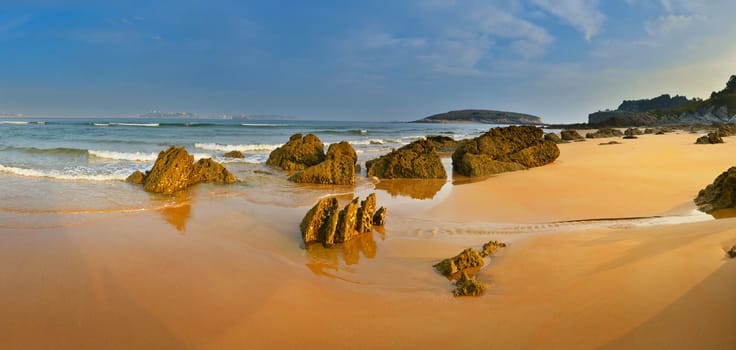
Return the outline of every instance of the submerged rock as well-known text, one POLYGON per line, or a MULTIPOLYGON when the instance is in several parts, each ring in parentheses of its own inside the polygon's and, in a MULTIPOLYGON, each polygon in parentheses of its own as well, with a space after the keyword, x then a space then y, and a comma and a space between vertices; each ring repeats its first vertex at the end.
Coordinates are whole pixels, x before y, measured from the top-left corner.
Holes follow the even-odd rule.
POLYGON ((700 210, 709 213, 716 210, 736 207, 736 167, 731 167, 716 178, 713 183, 708 185, 700 191, 694 201, 700 210))
POLYGON ((384 207, 380 207, 375 213, 373 216, 373 225, 376 226, 381 227, 379 226, 384 226, 387 209, 384 207))
POLYGON ((131 183, 140 185, 141 183, 142 185, 145 180, 145 175, 140 171, 137 170, 134 172, 125 179, 125 181, 131 183))
POLYGON ((378 158, 366 162, 367 175, 385 179, 404 178, 415 178, 430 179, 434 178, 445 179, 447 175, 440 158, 433 143, 427 140, 418 140, 378 158))
POLYGON ((567 141, 584 141, 584 137, 581 135, 575 130, 562 130, 560 135, 562 140, 567 141))
POLYGON ((240 151, 236 150, 234 150, 224 154, 224 157, 229 158, 235 158, 242 159, 244 158, 244 154, 240 151))
POLYGON ((722 143, 724 142, 718 132, 711 132, 706 135, 701 137, 696 140, 695 144, 715 144, 722 143))
POLYGON ((497 250, 501 248, 507 247, 506 243, 500 242, 495 240, 491 240, 483 245, 482 250, 479 254, 483 257, 491 256, 497 250))
POLYGON ((325 242, 328 238, 330 245, 334 240, 334 235, 337 224, 339 205, 337 198, 333 197, 320 200, 307 212, 300 225, 302 238, 305 244, 316 242, 325 242))
POLYGON ((543 134, 542 129, 532 126, 512 126, 501 128, 494 128, 481 136, 461 144, 452 155, 453 169, 463 175, 472 177, 496 174, 511 171, 522 170, 547 164, 553 162, 559 155, 559 149, 554 142, 542 140, 543 134))
POLYGON ((586 138, 602 138, 621 137, 624 135, 623 134, 620 130, 611 128, 601 128, 595 132, 586 134, 586 138))
POLYGON ((376 198, 375 193, 371 193, 364 201, 361 201, 361 205, 358 210, 357 215, 356 230, 360 233, 364 233, 372 231, 373 221, 373 217, 375 212, 376 206, 376 198))
POLYGON ((464 270, 475 267, 481 267, 485 264, 483 257, 475 250, 470 247, 459 254, 451 258, 445 259, 433 266, 437 271, 448 278, 464 270))
POLYGON ((560 136, 559 136, 555 133, 547 133, 545 134, 544 135, 544 140, 553 142, 557 144, 563 143, 566 142, 562 140, 560 136))
POLYGON ((470 277, 467 273, 463 272, 460 277, 455 284, 455 289, 452 294, 457 297, 460 296, 479 296, 483 294, 486 289, 486 285, 484 283, 477 281, 474 277, 470 277))
POLYGON ((312 134, 308 134, 302 138, 302 134, 293 134, 287 143, 276 149, 271 152, 266 163, 267 165, 276 166, 288 171, 299 170, 303 170, 309 167, 320 163, 325 160, 324 146, 321 140, 316 136, 312 134))
POLYGON ((355 182, 355 177, 357 156, 355 151, 351 145, 345 141, 330 145, 325 160, 293 175, 288 180, 299 183, 331 184, 336 185, 353 185, 355 182))

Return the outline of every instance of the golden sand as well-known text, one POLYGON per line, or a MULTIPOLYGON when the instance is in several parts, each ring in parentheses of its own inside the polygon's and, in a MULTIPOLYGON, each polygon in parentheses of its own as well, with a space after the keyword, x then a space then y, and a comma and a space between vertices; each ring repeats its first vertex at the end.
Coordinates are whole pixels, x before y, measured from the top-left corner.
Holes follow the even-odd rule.
POLYGON ((435 199, 422 201, 400 196, 390 186, 378 192, 380 204, 389 208, 386 227, 339 248, 302 247, 297 225, 308 207, 258 203, 248 199, 252 194, 232 195, 212 186, 198 186, 182 203, 160 210, 104 214, 48 216, 42 225, 5 225, 0 233, 0 347, 14 349, 63 349, 402 348, 515 348, 566 349, 697 348, 732 349, 736 343, 736 261, 726 258, 725 250, 736 243, 736 219, 711 220, 673 225, 655 225, 646 219, 616 222, 554 223, 574 219, 646 216, 688 212, 695 193, 733 163, 736 139, 722 145, 691 145, 695 135, 647 135, 622 145, 598 146, 596 141, 561 145, 562 157, 551 166, 497 176, 481 182, 443 188, 435 199), (431 264, 492 239, 510 242, 476 277, 490 285, 486 295, 476 298, 453 298, 451 283, 431 269, 431 264))

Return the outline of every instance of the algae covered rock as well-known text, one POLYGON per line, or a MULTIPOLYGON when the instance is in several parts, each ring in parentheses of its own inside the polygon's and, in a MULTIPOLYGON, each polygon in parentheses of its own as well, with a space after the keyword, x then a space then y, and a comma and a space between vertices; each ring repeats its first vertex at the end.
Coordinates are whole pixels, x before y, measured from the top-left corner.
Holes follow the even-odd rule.
POLYGON ((358 209, 357 216, 356 229, 359 233, 363 233, 370 232, 373 226, 373 217, 375 213, 376 207, 376 198, 375 193, 371 193, 365 200, 361 202, 360 208, 358 209))
POLYGON ((342 141, 342 142, 330 145, 325 160, 293 175, 288 180, 298 183, 333 184, 334 185, 353 185, 355 182, 355 164, 357 160, 356 152, 348 142, 342 141))
POLYGON ((611 128, 602 128, 600 129, 599 129, 595 132, 586 134, 586 138, 602 138, 621 137, 624 135, 623 134, 620 130, 611 128))
POLYGON ((141 183, 142 185, 145 180, 145 175, 140 171, 137 170, 134 172, 125 179, 125 181, 131 183, 140 185, 141 183))
POLYGON ((244 154, 241 151, 235 150, 231 151, 230 151, 224 154, 224 157, 229 158, 233 158, 242 159, 244 158, 244 154))
POLYGON ((376 226, 384 226, 385 222, 385 218, 387 210, 385 207, 380 207, 375 213, 373 216, 373 225, 376 226))
POLYGON ((695 143, 698 144, 715 144, 722 143, 724 142, 718 132, 711 132, 706 135, 701 137, 697 139, 695 143))
POLYGON ((430 179, 435 178, 444 179, 448 177, 442 164, 441 159, 433 143, 427 140, 418 140, 411 143, 378 158, 366 162, 367 175, 385 179, 404 178, 415 178, 430 179))
POLYGON ((463 175, 473 177, 491 175, 511 171, 522 170, 547 164, 553 162, 560 154, 559 149, 554 142, 542 140, 543 130, 534 126, 511 126, 502 128, 493 128, 488 132, 476 138, 463 143, 455 151, 452 156, 453 169, 463 175))
POLYGON ((567 141, 583 141, 584 137, 581 135, 575 130, 562 130, 560 134, 562 140, 567 141))
POLYGON ((168 150, 160 152, 156 161, 150 172, 146 177, 144 185, 144 189, 149 192, 169 194, 182 190, 190 186, 189 176, 193 168, 193 157, 183 148, 178 148, 172 145, 168 150))
POLYGON ((293 134, 287 143, 276 149, 271 152, 266 163, 267 165, 276 166, 288 171, 297 170, 302 170, 319 163, 325 160, 324 146, 321 140, 316 136, 312 134, 308 134, 302 138, 302 134, 293 134))
POLYGON ((337 224, 339 205, 337 198, 332 197, 320 200, 307 212, 300 225, 302 238, 305 244, 316 242, 324 242, 327 236, 334 241, 334 234, 337 224))
POLYGON ((495 240, 491 240, 483 245, 482 250, 479 254, 483 257, 491 256, 497 250, 501 248, 507 247, 506 243, 500 242, 495 240))
POLYGON ((451 258, 445 259, 434 265, 433 266, 437 271, 448 278, 464 270, 475 267, 482 267, 485 263, 483 258, 478 252, 471 248, 468 248, 459 254, 451 258))
POLYGON ((557 144, 564 143, 565 141, 559 136, 555 133, 547 133, 545 134, 544 135, 544 140, 553 142, 557 144))
POLYGON ((731 167, 716 178, 713 183, 708 185, 698 193, 698 195, 694 200, 700 210, 709 213, 716 210, 736 207, 736 167, 731 167))
POLYGON ((467 273, 463 272, 460 277, 455 284, 455 289, 452 294, 457 297, 460 296, 479 296, 483 294, 486 289, 486 285, 484 283, 477 281, 474 277, 470 277, 467 273))
POLYGON ((190 185, 202 182, 209 182, 226 184, 230 184, 236 182, 236 177, 229 171, 225 167, 209 158, 201 159, 194 163, 190 173, 189 182, 190 185))

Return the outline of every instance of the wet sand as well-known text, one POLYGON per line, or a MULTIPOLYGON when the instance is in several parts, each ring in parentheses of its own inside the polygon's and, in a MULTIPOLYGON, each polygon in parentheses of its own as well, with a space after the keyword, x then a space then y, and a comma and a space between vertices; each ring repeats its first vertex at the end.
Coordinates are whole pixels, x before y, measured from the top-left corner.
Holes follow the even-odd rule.
MULTIPOLYGON (((736 142, 696 149, 689 147, 694 135, 648 135, 620 146, 600 146, 589 142, 561 145, 562 157, 554 165, 500 176, 467 185, 419 188, 417 199, 436 191, 435 199, 416 200, 388 185, 377 191, 379 204, 390 208, 386 226, 336 249, 301 245, 298 223, 319 191, 295 195, 296 201, 253 201, 255 188, 233 191, 214 186, 198 186, 171 207, 131 212, 44 215, 5 212, 11 219, 0 230, 0 342, 3 348, 107 349, 333 348, 455 348, 471 346, 482 348, 732 348, 736 342, 736 315, 732 311, 736 298, 736 263, 726 257, 725 250, 736 242, 736 218, 665 225, 646 219, 637 220, 557 223, 566 220, 607 217, 660 215, 691 210, 688 203, 697 191, 730 165, 736 142), (467 247, 478 247, 492 238, 512 243, 478 273, 478 279, 491 285, 486 295, 476 298, 452 298, 450 282, 433 271, 430 265, 467 247), (490 200, 491 193, 509 201, 503 205, 490 200), (21 224, 33 215, 35 224, 21 224), (513 196, 513 188, 525 189, 513 196)), ((365 196, 371 189, 361 185, 354 195, 365 196)))

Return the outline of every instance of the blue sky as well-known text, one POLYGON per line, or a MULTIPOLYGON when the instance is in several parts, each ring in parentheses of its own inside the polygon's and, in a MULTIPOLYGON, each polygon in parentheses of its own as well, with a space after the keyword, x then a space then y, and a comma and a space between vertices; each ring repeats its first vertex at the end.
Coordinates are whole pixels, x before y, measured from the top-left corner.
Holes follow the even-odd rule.
POLYGON ((736 4, 733 0, 556 0, 297 1, 94 1, 30 0, 21 3, 0 0, 0 112, 33 115, 116 115, 135 114, 151 110, 292 115, 310 119, 347 120, 411 120, 454 109, 477 108, 508 110, 538 115, 548 122, 584 122, 591 111, 616 107, 622 99, 653 97, 663 93, 702 97, 722 88, 730 75, 736 73, 736 27, 731 20, 736 4))

